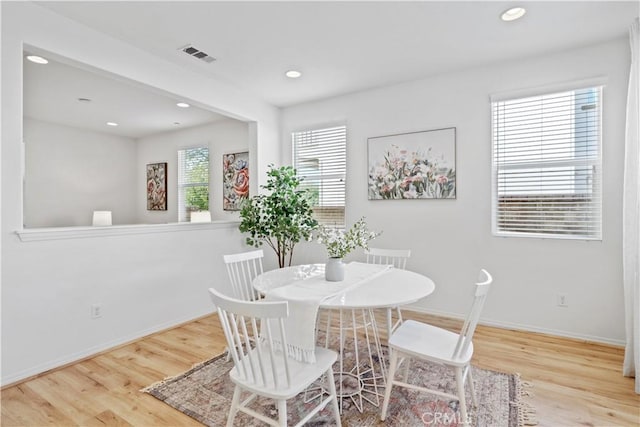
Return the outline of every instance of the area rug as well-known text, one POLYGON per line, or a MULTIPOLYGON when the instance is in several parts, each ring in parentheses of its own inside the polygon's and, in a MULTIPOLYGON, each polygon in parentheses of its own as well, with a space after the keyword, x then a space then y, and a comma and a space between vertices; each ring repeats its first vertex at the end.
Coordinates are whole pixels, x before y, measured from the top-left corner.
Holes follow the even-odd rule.
MULTIPOLYGON (((233 366, 233 361, 227 361, 225 355, 219 355, 196 366, 184 373, 161 381, 142 390, 202 423, 209 426, 225 426, 234 387, 227 374, 233 366)), ((380 408, 365 402, 362 413, 354 406, 345 401, 341 418, 343 426, 354 427, 383 426, 410 426, 451 427, 462 425, 459 414, 457 401, 449 401, 427 393, 422 393, 404 388, 393 387, 388 414, 385 422, 380 421, 380 408)), ((517 374, 507 374, 473 367, 472 372, 478 399, 478 408, 472 408, 470 394, 467 398, 472 426, 511 427, 535 424, 532 408, 522 400, 529 393, 523 389, 528 386, 522 382, 517 374)), ((410 382, 420 381, 424 384, 454 393, 455 388, 454 374, 445 367, 414 361, 411 366, 410 382)), ((289 424, 294 425, 308 408, 302 395, 288 401, 289 424)), ((327 407, 305 425, 310 426, 330 426, 335 424, 331 410, 327 407)), ((253 404, 253 408, 270 417, 278 417, 272 400, 258 398, 253 404)), ((262 423, 242 413, 238 413, 234 426, 254 426, 262 423)))

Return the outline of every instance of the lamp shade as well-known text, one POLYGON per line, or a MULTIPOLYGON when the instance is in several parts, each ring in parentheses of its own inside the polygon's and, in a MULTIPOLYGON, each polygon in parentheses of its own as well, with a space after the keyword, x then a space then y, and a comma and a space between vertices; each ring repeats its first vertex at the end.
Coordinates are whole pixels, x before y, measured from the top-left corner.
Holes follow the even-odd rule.
POLYGON ((112 212, 110 211, 94 211, 93 214, 93 223, 92 221, 93 226, 108 226, 112 225, 112 212))
POLYGON ((209 211, 199 211, 195 212, 191 212, 190 222, 194 223, 211 222, 211 215, 209 211))

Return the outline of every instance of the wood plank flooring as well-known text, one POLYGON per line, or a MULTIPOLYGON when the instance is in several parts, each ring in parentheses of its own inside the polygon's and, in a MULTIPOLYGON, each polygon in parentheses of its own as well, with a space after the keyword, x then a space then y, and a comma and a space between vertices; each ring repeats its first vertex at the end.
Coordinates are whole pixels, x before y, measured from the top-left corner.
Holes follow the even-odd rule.
MULTIPOLYGON (((139 390, 166 377, 181 373, 195 364, 222 352, 225 346, 224 337, 216 316, 212 315, 163 332, 158 333, 88 359, 41 375, 18 384, 4 388, 1 393, 1 426, 200 426, 198 422, 139 390)), ((539 426, 640 426, 640 397, 633 392, 633 379, 621 377, 621 369, 624 353, 622 348, 532 333, 479 326, 474 339, 475 350, 474 364, 483 368, 520 373, 523 380, 533 385, 532 395, 528 400, 535 408, 539 426)), ((408 312, 404 316, 455 330, 460 327, 458 321, 408 312)))

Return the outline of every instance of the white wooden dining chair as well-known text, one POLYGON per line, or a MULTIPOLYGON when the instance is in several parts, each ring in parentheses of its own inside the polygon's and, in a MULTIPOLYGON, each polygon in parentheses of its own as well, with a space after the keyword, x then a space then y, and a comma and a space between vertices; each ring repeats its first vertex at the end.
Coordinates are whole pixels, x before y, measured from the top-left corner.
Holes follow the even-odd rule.
POLYGON ((465 383, 469 384, 474 407, 477 403, 471 371, 471 360, 473 353, 473 346, 472 339, 488 292, 493 279, 489 273, 483 269, 476 284, 474 300, 470 311, 459 334, 440 328, 411 320, 405 321, 392 335, 389 341, 390 355, 390 363, 384 399, 381 411, 381 420, 385 420, 391 393, 393 386, 399 386, 434 394, 459 401, 461 422, 468 425, 468 418, 465 397, 465 383), (454 370, 457 390, 456 394, 447 393, 440 390, 429 389, 415 384, 409 384, 407 379, 408 369, 407 365, 403 380, 397 380, 395 376, 400 360, 408 364, 411 359, 418 359, 447 366, 454 370))
MULTIPOLYGON (((405 269, 407 261, 411 255, 411 250, 397 249, 370 248, 365 251, 366 263, 392 265, 396 268, 405 269)), ((389 339, 392 333, 403 321, 400 307, 391 307, 386 309, 387 335, 387 339, 389 339), (395 310, 398 318, 394 323, 393 318, 393 312, 395 310)))
POLYGON ((210 288, 210 294, 219 316, 234 364, 229 376, 235 384, 235 388, 227 422, 228 427, 232 426, 238 411, 243 412, 273 426, 287 426, 287 400, 297 395, 324 376, 329 395, 320 399, 320 403, 295 425, 300 426, 306 423, 318 412, 331 403, 336 425, 341 426, 332 366, 338 357, 336 352, 322 348, 315 348, 316 362, 311 364, 297 361, 288 357, 280 349, 287 348, 287 344, 284 318, 288 317, 288 301, 244 301, 227 297, 210 288), (275 400, 278 416, 276 421, 248 407, 258 395, 275 400), (245 400, 241 399, 243 392, 248 392, 249 396, 245 400), (278 338, 280 344, 274 347, 274 336, 278 338))
POLYGON ((253 301, 259 298, 258 293, 253 289, 252 282, 256 276, 263 273, 263 269, 262 260, 264 256, 263 249, 240 253, 224 255, 224 260, 228 274, 232 287, 232 295, 237 299, 248 301, 253 301))

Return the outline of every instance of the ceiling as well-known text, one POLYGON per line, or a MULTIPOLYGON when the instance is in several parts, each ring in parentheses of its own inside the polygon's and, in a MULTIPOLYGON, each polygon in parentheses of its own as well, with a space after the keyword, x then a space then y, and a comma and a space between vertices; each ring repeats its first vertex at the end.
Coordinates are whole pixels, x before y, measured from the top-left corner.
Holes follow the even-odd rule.
POLYGON ((562 51, 626 36, 633 18, 638 15, 639 1, 526 1, 520 2, 400 1, 321 1, 258 2, 180 1, 71 1, 67 2, 43 1, 39 5, 191 70, 249 91, 270 104, 283 107, 487 64, 562 51), (518 21, 504 22, 499 19, 500 13, 515 5, 526 6, 527 14, 518 21), (217 59, 210 64, 183 53, 180 48, 189 44, 217 59), (297 69, 304 74, 294 81, 283 76, 288 69, 297 69))
POLYGON ((36 64, 24 59, 24 115, 30 118, 86 130, 136 139, 155 134, 221 121, 228 118, 216 113, 195 107, 181 108, 176 105, 179 99, 122 79, 59 62, 48 56, 49 63, 45 65, 36 64), (106 122, 116 122, 118 127, 108 126, 106 122))

